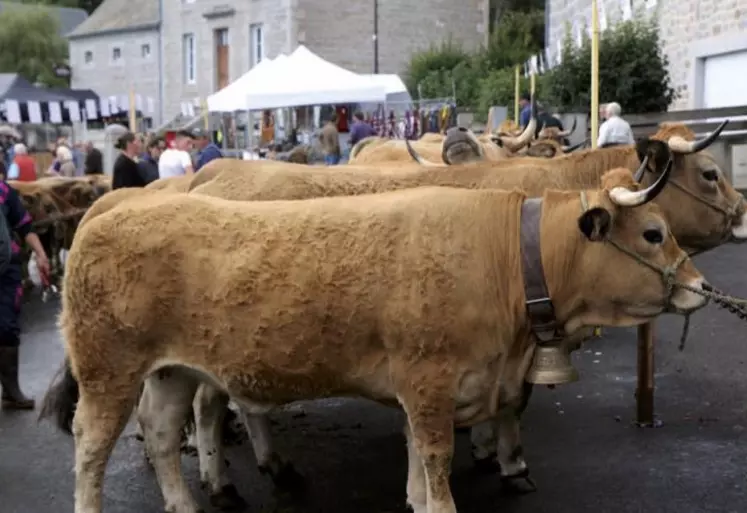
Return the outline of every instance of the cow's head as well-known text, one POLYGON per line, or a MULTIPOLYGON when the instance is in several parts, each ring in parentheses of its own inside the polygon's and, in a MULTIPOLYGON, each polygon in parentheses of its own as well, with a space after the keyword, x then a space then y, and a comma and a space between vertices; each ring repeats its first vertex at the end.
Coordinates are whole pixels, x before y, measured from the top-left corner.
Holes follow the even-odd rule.
POLYGON ((549 193, 546 197, 552 199, 554 193, 572 201, 566 201, 562 209, 555 210, 550 202, 544 208, 550 211, 543 216, 542 243, 544 253, 558 247, 563 256, 548 257, 548 287, 559 318, 571 333, 585 326, 601 325, 628 326, 644 323, 665 312, 689 313, 705 305, 706 301, 701 295, 680 287, 678 283, 701 290, 705 280, 670 232, 661 209, 652 201, 664 188, 672 168, 670 163, 652 185, 644 189, 635 182, 630 171, 625 168, 613 169, 603 176, 602 189, 580 193, 563 192, 549 193), (577 220, 576 236, 558 230, 562 216, 571 215, 577 220))
POLYGON ((486 137, 479 138, 470 130, 464 127, 453 127, 448 129, 442 143, 442 158, 443 162, 449 165, 454 164, 458 164, 485 159, 484 143, 491 144, 495 143, 486 137))
MULTIPOLYGON (((717 138, 729 120, 722 123, 712 134, 701 140, 696 140, 691 130, 681 124, 664 123, 651 138, 639 140, 637 147, 639 159, 647 155, 659 163, 652 168, 661 170, 661 162, 666 160, 670 149, 674 159, 674 165, 668 186, 656 200, 669 220, 672 230, 681 245, 693 249, 708 249, 730 239, 747 240, 747 216, 743 197, 732 186, 712 154, 706 150, 717 138), (666 143, 664 148, 656 141, 666 143)), ((655 170, 647 169, 640 181, 644 184, 653 183, 659 176, 655 170)))

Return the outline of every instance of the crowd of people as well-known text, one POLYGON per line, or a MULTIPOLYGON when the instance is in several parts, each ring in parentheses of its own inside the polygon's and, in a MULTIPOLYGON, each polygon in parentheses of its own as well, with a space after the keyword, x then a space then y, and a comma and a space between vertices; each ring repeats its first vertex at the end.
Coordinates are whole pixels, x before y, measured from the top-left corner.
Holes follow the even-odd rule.
POLYGON ((162 137, 154 136, 144 137, 128 132, 119 137, 114 147, 121 151, 113 166, 112 189, 127 187, 143 187, 158 179, 194 174, 212 160, 223 157, 222 151, 210 138, 210 134, 198 129, 193 131, 177 131, 170 148, 162 137), (191 153, 196 150, 194 158, 191 153))

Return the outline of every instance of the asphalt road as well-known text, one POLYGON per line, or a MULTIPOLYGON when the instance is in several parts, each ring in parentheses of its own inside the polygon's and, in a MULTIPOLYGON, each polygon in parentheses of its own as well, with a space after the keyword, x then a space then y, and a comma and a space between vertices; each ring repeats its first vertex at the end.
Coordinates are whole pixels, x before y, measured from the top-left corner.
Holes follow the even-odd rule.
MULTIPOLYGON (((459 512, 544 513, 689 513, 744 513, 747 509, 747 402, 747 341, 743 321, 711 305, 693 317, 688 346, 681 354, 677 349, 683 319, 665 316, 657 324, 657 411, 663 427, 644 430, 633 425, 636 353, 635 330, 605 330, 604 336, 576 353, 574 358, 582 380, 553 390, 537 388, 524 419, 524 438, 527 461, 540 491, 524 497, 506 497, 496 477, 477 474, 471 467, 468 437, 460 434, 453 469, 453 488, 459 512)), ((307 496, 294 498, 274 492, 267 478, 258 475, 249 445, 235 446, 228 451, 231 476, 253 512, 404 513, 406 456, 399 412, 365 401, 346 400, 294 405, 273 415, 273 432, 279 451, 290 456, 309 482, 307 496)), ((0 413, 0 513, 64 513, 73 511, 73 440, 55 431, 49 424, 37 424, 35 413, 0 413)), ((142 447, 130 426, 117 445, 106 475, 105 513, 161 513, 164 507, 154 475, 144 461, 142 447)), ((63 354, 55 326, 58 304, 40 302, 36 293, 25 305, 22 380, 25 389, 40 399, 63 354)), ((696 258, 696 263, 715 286, 747 298, 747 246, 727 246, 696 258)), ((184 471, 198 500, 212 511, 200 486, 195 457, 183 456, 184 471)))

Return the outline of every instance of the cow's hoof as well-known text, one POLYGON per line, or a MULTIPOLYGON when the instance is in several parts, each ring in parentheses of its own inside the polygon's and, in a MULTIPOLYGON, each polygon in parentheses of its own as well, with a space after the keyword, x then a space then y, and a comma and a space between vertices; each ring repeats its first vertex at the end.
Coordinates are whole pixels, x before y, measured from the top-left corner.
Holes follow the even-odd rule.
POLYGON ((297 492, 304 491, 306 482, 303 475, 296 471, 292 463, 286 462, 281 465, 279 471, 273 472, 269 467, 261 467, 260 472, 264 474, 269 474, 275 486, 286 491, 297 492))
POLYGON ((236 488, 233 484, 229 484, 222 487, 222 489, 218 492, 210 495, 210 502, 211 506, 223 511, 240 511, 246 508, 247 504, 238 492, 236 488))
POLYGON ((501 479, 503 493, 510 495, 524 495, 536 492, 537 488, 533 481, 529 476, 529 472, 527 468, 519 474, 512 476, 502 476, 501 479))
POLYGON ((492 474, 500 472, 500 466, 496 459, 497 454, 493 453, 485 458, 473 458, 474 468, 479 472, 485 474, 492 474))

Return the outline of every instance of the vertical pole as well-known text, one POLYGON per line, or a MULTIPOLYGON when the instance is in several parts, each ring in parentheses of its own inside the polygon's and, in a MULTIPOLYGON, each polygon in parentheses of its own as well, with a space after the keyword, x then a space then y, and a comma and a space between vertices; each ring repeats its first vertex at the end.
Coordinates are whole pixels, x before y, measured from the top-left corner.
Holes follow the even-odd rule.
POLYGON ((209 132, 209 117, 208 106, 206 98, 201 98, 200 102, 201 104, 201 108, 203 120, 203 124, 205 132, 209 132))
POLYGON ((599 123, 599 84, 598 80, 599 68, 599 22, 597 0, 592 0, 592 27, 591 50, 591 118, 591 147, 595 149, 597 146, 599 123))
POLYGON ((137 132, 136 107, 135 95, 135 91, 134 86, 130 86, 129 95, 129 130, 134 133, 137 132))
POLYGON ((374 74, 379 74, 379 48, 378 39, 379 25, 378 0, 373 0, 374 4, 373 9, 374 10, 373 17, 374 17, 373 24, 373 40, 374 62, 374 74))
POLYGON ((650 322, 638 327, 638 376, 636 396, 637 406, 637 424, 642 427, 651 427, 654 423, 654 348, 653 323, 650 322))
POLYGON ((514 103, 514 120, 517 125, 519 124, 519 110, 520 88, 520 74, 521 66, 516 64, 515 71, 515 88, 514 92, 515 96, 514 103))

